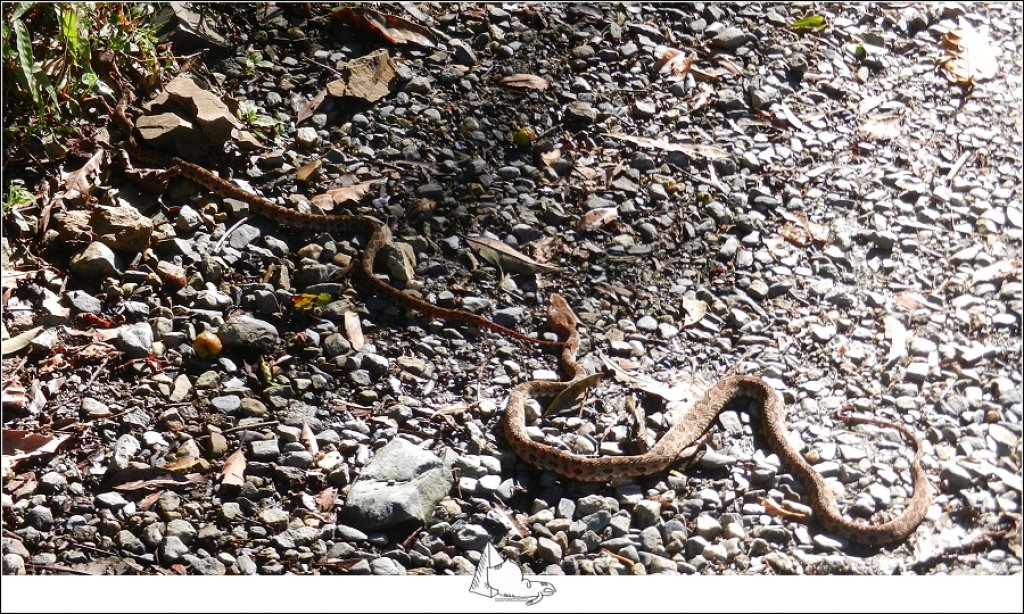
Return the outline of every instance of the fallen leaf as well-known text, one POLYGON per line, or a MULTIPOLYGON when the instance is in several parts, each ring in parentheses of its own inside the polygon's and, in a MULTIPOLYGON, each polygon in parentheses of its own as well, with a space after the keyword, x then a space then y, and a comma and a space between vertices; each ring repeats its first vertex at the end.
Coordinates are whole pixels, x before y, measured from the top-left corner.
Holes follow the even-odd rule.
POLYGON ((304 103, 303 103, 297 114, 296 124, 298 124, 313 116, 317 110, 326 98, 327 94, 327 90, 322 90, 312 98, 304 103))
POLYGON ((134 480, 119 483, 108 487, 118 491, 127 492, 156 489, 191 488, 205 483, 206 481, 200 473, 181 474, 165 471, 158 468, 152 468, 160 473, 162 477, 134 480))
POLYGON ((903 119, 900 114, 893 113, 875 114, 860 125, 858 132, 859 137, 869 140, 885 141, 897 138, 901 135, 903 119))
POLYGON ((354 351, 358 352, 363 348, 365 341, 358 314, 352 311, 346 311, 344 315, 344 320, 346 335, 354 351))
POLYGON ((244 482, 244 476, 247 463, 245 457, 243 449, 239 449, 229 456, 226 460, 221 473, 222 477, 222 484, 227 485, 242 486, 244 482))
POLYGON ((290 297, 294 308, 301 310, 309 310, 315 307, 325 305, 333 299, 333 295, 325 292, 317 294, 303 293, 293 295, 290 297))
POLYGON ((304 422, 301 429, 300 438, 301 441, 304 445, 309 453, 315 456, 319 450, 319 446, 313 433, 308 424, 304 422))
POLYGON ((667 46, 662 52, 660 58, 655 63, 653 67, 654 71, 660 73, 670 73, 683 79, 688 74, 691 68, 693 58, 681 51, 667 46))
POLYGON ((167 464, 162 468, 169 471, 183 471, 193 467, 200 461, 200 458, 187 454, 167 464))
POLYGON ((391 93, 391 87, 396 75, 396 65, 386 50, 379 50, 342 65, 338 70, 343 77, 327 83, 326 92, 335 97, 341 98, 346 97, 355 98, 371 103, 375 102, 391 93))
POLYGON ((497 83, 515 89, 523 89, 544 90, 548 88, 549 82, 545 79, 536 75, 521 73, 517 73, 501 78, 497 83))
POLYGON ((578 224, 578 229, 582 231, 589 231, 594 230, 618 218, 618 206, 608 207, 596 208, 586 212, 581 218, 578 224))
POLYGON ((622 134, 604 133, 606 137, 629 142, 641 147, 649 147, 665 151, 680 152, 692 157, 698 157, 710 160, 717 160, 728 156, 727 152, 714 146, 685 143, 673 143, 663 140, 622 134))
POLYGON ((970 85, 977 81, 990 79, 996 76, 999 70, 998 59, 998 50, 985 28, 979 30, 969 25, 946 32, 942 39, 942 44, 947 50, 938 62, 950 81, 963 85, 970 85))
POLYGON ((820 15, 812 15, 814 14, 803 17, 792 24, 793 29, 798 30, 810 30, 819 31, 824 30, 827 26, 826 19, 820 15))
POLYGON ((322 164, 321 160, 319 158, 315 158, 299 168, 296 174, 296 180, 302 183, 308 183, 320 169, 322 164))
POLYGON ((595 373, 574 381, 559 393, 543 411, 543 415, 553 415, 566 408, 571 406, 590 389, 598 385, 603 379, 603 373, 595 373))
POLYGON ((613 362, 609 360, 604 356, 600 356, 604 364, 614 372, 616 380, 629 385, 634 388, 660 397, 670 403, 678 403, 696 398, 695 392, 697 384, 679 384, 672 386, 654 380, 644 376, 634 375, 626 372, 613 362))
MULTIPOLYGON (((761 502, 766 512, 770 515, 796 520, 804 521, 808 519, 809 515, 807 514, 786 509, 781 505, 773 500, 762 497, 761 502)), ((783 502, 784 504, 788 502, 783 502)))
POLYGON ((527 537, 529 533, 528 529, 524 526, 506 506, 498 500, 494 500, 495 505, 490 509, 506 527, 511 531, 513 531, 521 537, 527 537))
POLYGON ((316 495, 315 499, 318 507, 322 512, 327 513, 331 512, 335 504, 337 496, 337 489, 332 487, 328 487, 316 495))
POLYGON ((35 337, 42 331, 43 327, 38 326, 17 335, 0 343, 0 354, 5 356, 16 352, 28 346, 35 337))
POLYGON ((503 242, 485 237, 474 236, 466 238, 467 242, 480 253, 481 257, 505 271, 524 273, 555 273, 561 270, 557 267, 541 263, 512 248, 503 242))
POLYGON ((71 436, 67 435, 43 435, 29 431, 4 428, 2 432, 2 459, 4 474, 19 461, 33 457, 53 453, 71 436))
POLYGON ((429 29, 397 16, 383 14, 366 7, 356 7, 354 8, 340 8, 332 10, 332 15, 346 23, 370 31, 392 44, 413 44, 433 49, 435 45, 434 37, 429 29))
POLYGON ((138 506, 138 510, 144 512, 149 510, 159 499, 163 491, 157 490, 148 495, 139 502, 138 506))
POLYGON ((683 324, 684 328, 692 326, 698 322, 706 315, 708 308, 707 303, 701 300, 695 299, 690 299, 684 296, 682 299, 682 305, 687 314, 683 324))
POLYGON ((379 178, 358 183, 329 190, 325 193, 311 197, 311 203, 326 211, 332 210, 335 206, 348 202, 358 202, 369 193, 371 187, 376 184, 385 180, 379 178))

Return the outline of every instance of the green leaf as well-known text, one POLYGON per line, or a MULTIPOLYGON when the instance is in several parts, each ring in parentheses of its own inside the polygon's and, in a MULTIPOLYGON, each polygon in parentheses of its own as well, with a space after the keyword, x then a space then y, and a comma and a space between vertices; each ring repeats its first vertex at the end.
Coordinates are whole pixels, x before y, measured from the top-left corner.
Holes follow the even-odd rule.
POLYGON ((820 15, 809 15, 801 19, 800 19, 793 23, 792 28, 799 30, 823 30, 827 25, 824 17, 820 15))
POLYGON ((19 67, 27 88, 37 106, 42 106, 40 93, 36 84, 34 65, 35 64, 32 49, 30 36, 27 28, 22 20, 13 20, 12 25, 15 32, 19 67))
POLYGON ((14 11, 11 16, 11 20, 18 20, 24 13, 33 8, 37 4, 34 2, 20 2, 17 7, 14 11))
POLYGON ((61 26, 61 33, 66 43, 66 47, 71 55, 73 63, 78 64, 80 45, 78 33, 79 31, 77 10, 72 6, 66 6, 59 9, 61 26))

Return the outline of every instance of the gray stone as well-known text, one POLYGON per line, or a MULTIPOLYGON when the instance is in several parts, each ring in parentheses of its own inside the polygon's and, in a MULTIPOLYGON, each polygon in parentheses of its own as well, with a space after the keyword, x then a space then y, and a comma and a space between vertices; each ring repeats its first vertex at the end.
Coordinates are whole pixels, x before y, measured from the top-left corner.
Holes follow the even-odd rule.
POLYGON ((219 330, 218 336, 226 348, 250 352, 267 352, 275 348, 279 342, 279 335, 277 329, 269 323, 249 316, 240 315, 229 318, 219 330))
POLYGON ((454 482, 451 472, 436 455, 400 438, 396 438, 375 453, 351 487, 343 509, 343 516, 356 526, 380 529, 395 526, 426 523, 430 518, 435 507, 448 492, 454 482))

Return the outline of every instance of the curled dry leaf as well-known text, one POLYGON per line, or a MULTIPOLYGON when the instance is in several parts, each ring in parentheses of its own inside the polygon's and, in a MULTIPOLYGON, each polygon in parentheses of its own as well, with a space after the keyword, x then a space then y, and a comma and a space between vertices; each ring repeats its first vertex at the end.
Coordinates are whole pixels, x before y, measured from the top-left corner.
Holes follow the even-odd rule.
POLYGON ((5 356, 16 352, 28 346, 35 337, 42 331, 43 327, 38 326, 17 335, 0 343, 0 354, 5 356))
POLYGON ((226 485, 243 486, 246 466, 246 461, 244 451, 239 449, 226 459, 222 472, 222 484, 226 485))
POLYGON ((346 335, 354 351, 360 351, 365 343, 358 314, 352 311, 346 311, 344 315, 344 320, 346 335))
POLYGON ((577 380, 573 382, 559 393, 543 411, 543 415, 552 415, 572 405, 590 389, 598 385, 603 379, 603 373, 595 373, 577 380))
POLYGON ((2 432, 2 457, 3 471, 6 475, 8 470, 20 461, 28 458, 53 453, 68 439, 69 435, 44 435, 28 431, 4 428, 2 432))
POLYGON ((589 231, 594 230, 618 218, 618 206, 606 207, 596 208, 586 212, 579 220, 578 229, 582 231, 589 231))
POLYGON ((361 182, 351 185, 328 190, 326 193, 317 195, 311 198, 311 203, 326 211, 330 211, 337 205, 349 202, 358 202, 369 193, 372 186, 383 181, 383 179, 379 178, 361 182))
POLYGON ((505 271, 521 273, 552 273, 559 272, 560 268, 538 262, 513 248, 501 241, 483 237, 466 237, 467 242, 486 260, 505 271))
POLYGON ((304 422, 301 429, 300 438, 301 441, 309 453, 315 456, 319 450, 319 446, 313 433, 308 424, 304 422))
POLYGON ((518 73, 501 78, 498 83, 507 87, 518 89, 524 89, 545 90, 549 86, 549 82, 543 78, 536 75, 528 74, 518 73))
POLYGON ((413 44, 432 49, 435 45, 434 35, 429 29, 403 18, 392 15, 384 14, 366 7, 356 7, 354 8, 339 8, 332 11, 332 15, 344 22, 359 28, 372 32, 392 44, 413 44))
POLYGON ((653 67, 654 71, 662 74, 671 73, 681 78, 685 77, 690 70, 692 65, 692 58, 682 51, 667 46, 662 52, 660 58, 655 63, 653 67))

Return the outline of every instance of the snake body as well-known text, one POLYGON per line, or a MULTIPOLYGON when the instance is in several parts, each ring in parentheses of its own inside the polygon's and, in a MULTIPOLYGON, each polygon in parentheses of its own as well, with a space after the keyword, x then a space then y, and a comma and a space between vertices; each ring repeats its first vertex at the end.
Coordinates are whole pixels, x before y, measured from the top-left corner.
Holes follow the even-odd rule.
MULTIPOLYGON (((901 540, 911 534, 924 518, 929 502, 927 479, 921 464, 921 446, 914 434, 904 427, 869 418, 840 415, 840 419, 850 423, 868 423, 896 429, 916 447, 911 467, 914 489, 903 513, 889 522, 870 526, 844 518, 825 479, 791 446, 786 437, 784 403, 777 391, 760 377, 734 376, 717 381, 702 395, 690 412, 645 454, 628 456, 583 457, 531 440, 525 429, 525 403, 532 397, 554 397, 573 382, 528 381, 513 388, 504 416, 504 434, 514 452, 528 463, 580 481, 604 482, 623 477, 637 477, 664 471, 678 459, 680 453, 700 437, 723 408, 738 398, 750 398, 761 404, 762 428, 769 444, 790 471, 804 484, 817 521, 827 530, 858 544, 878 545, 901 540)), ((472 324, 539 347, 561 350, 561 366, 576 379, 583 373, 574 359, 580 340, 573 321, 551 324, 566 340, 552 341, 531 337, 472 313, 440 307, 395 288, 373 273, 376 256, 391 240, 389 228, 368 215, 314 214, 292 210, 241 188, 202 167, 177 157, 164 157, 147 151, 136 143, 131 122, 126 117, 121 103, 111 112, 129 134, 130 155, 151 164, 163 166, 223 198, 233 198, 247 203, 253 213, 290 228, 318 231, 353 232, 370 236, 358 264, 363 276, 379 292, 399 304, 435 318, 472 324)))
MULTIPOLYGON (((175 156, 161 156, 142 147, 135 138, 133 124, 124 114, 124 99, 111 112, 128 136, 128 149, 132 158, 153 166, 165 168, 205 188, 221 198, 231 198, 248 203, 250 212, 292 229, 363 234, 369 237, 358 263, 364 278, 379 292, 399 304, 438 319, 454 321, 477 326, 543 348, 562 348, 566 343, 531 337, 512 329, 502 326, 479 315, 462 310, 440 307, 396 288, 375 275, 373 271, 377 255, 393 239, 388 227, 369 216, 363 215, 305 213, 282 206, 260 195, 247 191, 200 166, 175 156)), ((355 261, 342 271, 342 277, 349 272, 355 261)))
MULTIPOLYGON (((761 427, 769 445, 785 465, 804 485, 817 522, 826 530, 855 543, 875 546, 902 540, 914 532, 925 516, 930 502, 927 477, 921 464, 922 451, 920 442, 912 432, 903 426, 865 417, 839 414, 839 419, 851 424, 862 423, 897 429, 913 446, 916 452, 911 465, 913 492, 901 514, 891 521, 873 525, 859 523, 843 516, 837 505, 835 496, 823 476, 816 471, 788 441, 785 423, 785 406, 781 395, 762 378, 754 376, 732 376, 717 381, 706 390, 687 414, 664 435, 647 453, 636 455, 589 457, 575 454, 532 440, 526 430, 525 404, 529 398, 553 398, 570 386, 572 382, 529 381, 514 387, 504 413, 504 432, 507 441, 518 456, 531 464, 579 481, 607 482, 617 478, 646 476, 664 471, 678 459, 681 452, 694 443, 708 428, 725 406, 738 399, 750 399, 761 405, 761 427)), ((560 331, 569 338, 561 356, 562 367, 576 379, 583 373, 574 359, 579 340, 574 328, 560 331)))

